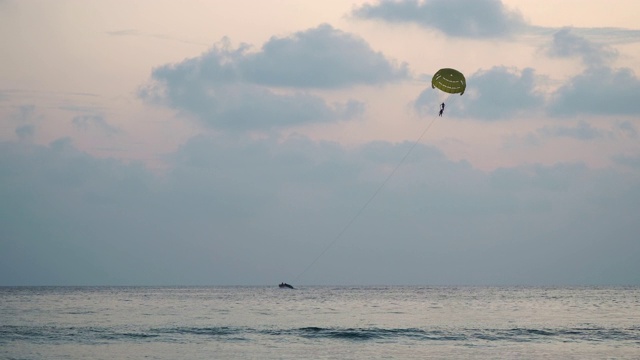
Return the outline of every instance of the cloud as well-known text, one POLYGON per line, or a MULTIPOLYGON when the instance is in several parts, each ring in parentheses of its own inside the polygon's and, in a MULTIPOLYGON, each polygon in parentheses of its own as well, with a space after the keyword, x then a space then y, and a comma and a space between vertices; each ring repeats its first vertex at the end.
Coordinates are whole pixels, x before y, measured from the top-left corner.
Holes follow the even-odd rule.
MULTIPOLYGON (((195 137, 170 156, 170 170, 160 176, 138 164, 95 158, 76 149, 71 141, 63 138, 46 146, 17 142, 0 142, 0 248, 0 285, 141 284, 272 284, 297 275, 336 235, 372 195, 412 144, 376 142, 348 150, 334 143, 314 142, 299 136, 248 141, 240 136, 195 137)), ((325 283, 506 284, 638 284, 640 269, 634 260, 639 254, 637 213, 640 195, 637 178, 589 169, 581 164, 538 165, 499 169, 485 174, 466 163, 451 161, 435 148, 419 145, 337 244, 300 281, 309 284, 325 283), (592 268, 592 263, 606 264, 607 272, 592 268), (456 270, 442 273, 442 266, 456 270)))
POLYGON ((257 53, 247 54, 238 64, 244 80, 263 85, 276 86, 314 88, 330 88, 387 83, 408 78, 406 64, 399 65, 385 58, 382 53, 373 51, 364 40, 351 34, 340 31, 327 24, 323 24, 318 27, 283 38, 272 37, 257 53))
POLYGON ((366 4, 352 11, 352 16, 363 19, 380 20, 391 23, 413 23, 425 28, 438 30, 449 36, 465 38, 495 38, 508 37, 521 31, 528 26, 519 13, 509 10, 498 0, 401 0, 399 1, 380 1, 372 5, 366 4))
POLYGON ((43 121, 44 117, 38 107, 32 104, 23 104, 25 105, 13 106, 9 106, 10 112, 6 118, 17 124, 14 131, 18 138, 24 141, 33 139, 34 134, 36 133, 37 125, 43 121))
POLYGON ((566 137, 581 140, 590 140, 599 139, 612 136, 611 132, 592 127, 588 122, 583 121, 579 121, 577 125, 573 127, 562 126, 548 127, 538 130, 539 134, 546 137, 566 137))
POLYGON ((589 68, 583 73, 569 80, 569 82, 557 90, 553 95, 548 110, 550 114, 560 116, 570 116, 580 114, 619 115, 640 115, 640 103, 636 100, 640 92, 640 81, 632 70, 627 68, 615 69, 604 67, 589 68))
POLYGON ((37 108, 34 104, 30 104, 23 105, 17 106, 11 117, 15 121, 23 123, 41 119, 41 115, 38 115, 37 108))
POLYGON ((613 115, 636 115, 640 113, 640 104, 635 99, 640 92, 640 81, 632 70, 628 68, 613 69, 608 65, 618 57, 618 52, 607 45, 594 42, 582 36, 574 34, 574 29, 564 28, 554 34, 552 43, 544 48, 548 56, 565 58, 576 57, 580 58, 586 68, 584 72, 570 79, 552 95, 548 104, 548 113, 557 116, 571 116, 579 114, 613 115))
POLYGON ((579 57, 587 67, 599 67, 609 63, 617 58, 618 54, 616 50, 606 45, 595 43, 581 36, 575 35, 571 28, 564 28, 554 33, 552 43, 546 49, 546 53, 552 57, 579 57))
POLYGON ((635 43, 640 42, 640 30, 621 28, 608 27, 602 28, 593 27, 589 28, 572 27, 570 28, 555 29, 553 28, 539 28, 545 33, 551 31, 554 33, 560 32, 566 29, 570 29, 571 33, 586 38, 599 44, 607 44, 607 45, 635 43))
POLYGON ((243 45, 236 49, 232 48, 227 39, 199 57, 186 60, 178 64, 165 65, 155 69, 152 75, 154 79, 170 82, 201 80, 201 85, 211 85, 240 82, 266 86, 300 88, 319 88, 323 89, 340 88, 358 85, 366 85, 381 84, 405 79, 409 76, 406 64, 399 65, 385 58, 383 54, 375 51, 362 39, 324 24, 317 27, 282 38, 273 37, 257 52, 250 52, 249 45, 243 45))
POLYGON ((617 155, 619 156, 614 156, 612 159, 617 163, 638 170, 640 170, 640 155, 633 156, 625 155, 617 155))
POLYGON ((186 60, 180 63, 161 66, 153 70, 151 83, 142 88, 138 94, 144 99, 168 105, 176 109, 196 115, 204 123, 216 128, 235 131, 256 130, 266 130, 314 122, 327 122, 343 120, 360 114, 363 110, 363 103, 353 100, 341 103, 328 104, 321 97, 311 94, 308 90, 341 88, 355 85, 380 84, 407 78, 408 72, 405 65, 398 66, 385 58, 381 53, 375 52, 361 39, 333 28, 327 24, 296 34, 286 38, 272 38, 257 52, 252 53, 245 44, 233 50, 227 40, 199 57, 186 60))
POLYGON ((183 84, 169 83, 163 88, 145 89, 140 94, 141 98, 161 103, 165 103, 176 109, 193 114, 203 123, 214 128, 231 131, 269 130, 309 123, 330 122, 348 119, 358 115, 363 111, 365 105, 352 99, 345 103, 328 104, 321 97, 303 92, 296 92, 289 94, 283 94, 258 86, 242 84, 228 84, 220 86, 209 86, 205 84, 199 84, 195 81, 183 84))
POLYGON ((114 135, 120 133, 121 131, 120 129, 110 124, 106 121, 102 115, 96 114, 85 114, 81 115, 73 116, 72 123, 75 127, 84 131, 88 131, 92 128, 98 129, 108 135, 114 135))
POLYGON ((23 125, 19 126, 15 129, 15 132, 18 137, 23 140, 32 138, 35 132, 35 126, 28 124, 27 125, 23 125))
MULTIPOLYGON (((569 29, 572 35, 577 34, 582 37, 605 44, 623 44, 640 42, 640 30, 610 27, 598 28, 594 27, 586 28, 573 27, 569 28, 545 27, 529 24, 518 11, 510 10, 499 0, 380 0, 372 4, 365 4, 353 10, 350 15, 355 18, 370 20, 377 20, 389 23, 404 24, 415 24, 429 30, 437 30, 449 36, 462 38, 483 39, 507 38, 512 36, 525 34, 537 36, 545 36, 554 35, 559 42, 573 40, 564 38, 569 29)), ((603 49, 611 51, 607 46, 602 45, 603 49)), ((555 53, 554 49, 544 49, 555 53)), ((580 43, 572 46, 581 47, 580 43)))
MULTIPOLYGON (((455 101, 456 106, 447 108, 449 115, 480 119, 489 121, 502 120, 530 111, 537 111, 544 103, 544 97, 536 90, 535 83, 536 77, 534 69, 530 68, 520 70, 504 67, 494 67, 488 70, 478 72, 467 78, 467 90, 461 98, 448 101, 455 101)), ((438 91, 428 88, 422 92, 414 103, 415 108, 421 112, 426 110, 433 111, 427 106, 438 103, 436 99, 439 95, 438 91)))
POLYGON ((560 193, 569 191, 574 184, 582 178, 589 172, 588 168, 582 164, 558 164, 552 166, 530 165, 520 166, 512 168, 501 168, 497 169, 490 175, 490 179, 492 186, 511 192, 517 192, 526 189, 530 189, 534 191, 543 190, 553 193, 560 193))
POLYGON ((626 136, 634 139, 638 137, 638 131, 635 125, 629 121, 623 121, 617 124, 617 129, 622 132, 626 136))

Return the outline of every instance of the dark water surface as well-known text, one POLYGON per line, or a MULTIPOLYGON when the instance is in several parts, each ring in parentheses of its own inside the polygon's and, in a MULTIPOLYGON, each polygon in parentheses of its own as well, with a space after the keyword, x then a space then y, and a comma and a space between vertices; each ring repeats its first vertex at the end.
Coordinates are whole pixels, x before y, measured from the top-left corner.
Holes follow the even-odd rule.
POLYGON ((305 287, 295 290, 272 287, 0 287, 0 359, 282 359, 385 359, 466 358, 481 359, 640 359, 640 288, 636 287, 421 287, 417 286, 305 287))

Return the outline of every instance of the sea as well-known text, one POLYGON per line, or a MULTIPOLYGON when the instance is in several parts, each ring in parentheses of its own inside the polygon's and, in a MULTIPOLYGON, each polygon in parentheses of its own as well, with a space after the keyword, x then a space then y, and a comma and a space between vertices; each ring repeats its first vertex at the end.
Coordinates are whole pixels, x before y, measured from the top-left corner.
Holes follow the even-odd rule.
POLYGON ((0 359, 7 359, 640 359, 640 287, 523 287, 439 286, 300 286, 293 290, 276 286, 172 287, 0 287, 0 359))

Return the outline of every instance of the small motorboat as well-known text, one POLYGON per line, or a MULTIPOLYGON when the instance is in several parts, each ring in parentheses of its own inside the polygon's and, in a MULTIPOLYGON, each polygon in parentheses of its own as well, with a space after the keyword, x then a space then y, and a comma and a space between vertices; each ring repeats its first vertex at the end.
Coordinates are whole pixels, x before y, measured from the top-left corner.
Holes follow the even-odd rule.
POLYGON ((286 288, 293 289, 295 288, 291 285, 287 283, 283 283, 285 282, 279 284, 279 288, 286 288))

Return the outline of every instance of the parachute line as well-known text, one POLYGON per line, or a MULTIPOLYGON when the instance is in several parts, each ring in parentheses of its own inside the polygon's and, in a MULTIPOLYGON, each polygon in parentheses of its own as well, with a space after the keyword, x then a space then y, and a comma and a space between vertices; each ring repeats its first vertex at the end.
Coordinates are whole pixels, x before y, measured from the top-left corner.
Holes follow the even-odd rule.
POLYGON ((364 204, 346 224, 342 229, 335 237, 322 251, 299 275, 295 277, 294 283, 311 268, 331 247, 337 243, 352 225, 360 216, 377 196, 395 174, 424 136, 437 119, 437 115, 432 119, 428 124, 417 139, 413 143, 411 147, 407 151, 397 164, 393 170, 389 173, 385 179, 368 199, 364 204))

